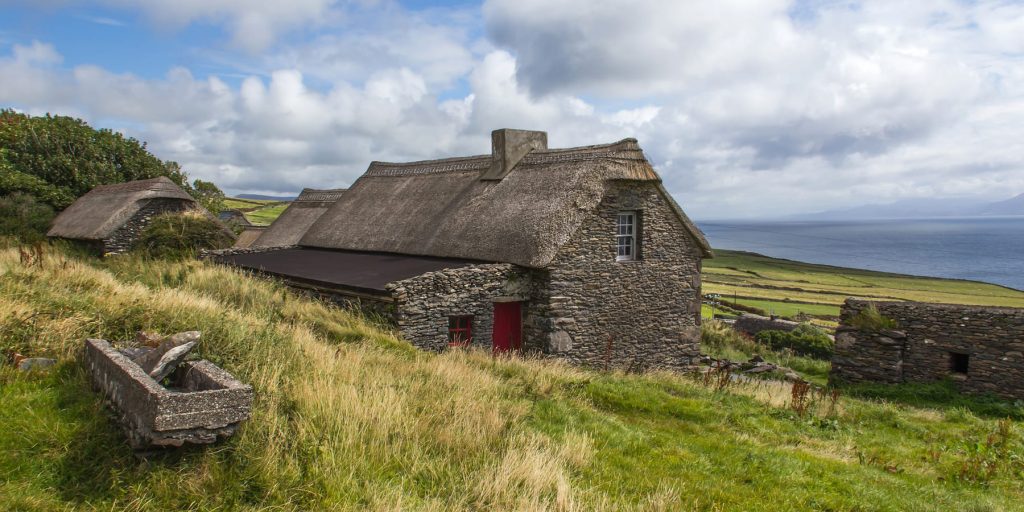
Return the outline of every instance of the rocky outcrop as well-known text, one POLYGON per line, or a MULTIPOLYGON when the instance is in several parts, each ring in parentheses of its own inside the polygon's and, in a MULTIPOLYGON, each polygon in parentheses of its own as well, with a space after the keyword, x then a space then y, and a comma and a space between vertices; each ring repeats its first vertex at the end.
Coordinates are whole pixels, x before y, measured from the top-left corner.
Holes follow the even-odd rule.
POLYGON ((793 330, 800 325, 798 322, 783 320, 775 318, 751 314, 747 313, 740 316, 733 324, 733 328, 738 331, 753 336, 762 331, 769 330, 776 330, 788 332, 793 330))

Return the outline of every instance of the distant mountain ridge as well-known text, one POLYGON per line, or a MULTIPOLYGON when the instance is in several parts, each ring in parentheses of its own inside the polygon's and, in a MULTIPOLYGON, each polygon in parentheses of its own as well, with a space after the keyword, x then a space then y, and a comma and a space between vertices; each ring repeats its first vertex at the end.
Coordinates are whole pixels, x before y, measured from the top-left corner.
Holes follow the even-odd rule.
POLYGON ((976 214, 990 216, 1005 215, 1009 216, 1020 215, 1024 215, 1024 192, 1012 198, 1007 200, 990 203, 983 208, 979 210, 976 214))
POLYGON ((253 194, 240 194, 234 197, 242 199, 262 200, 286 201, 290 202, 295 200, 297 196, 276 196, 253 194))
POLYGON ((840 210, 829 210, 815 213, 794 215, 790 218, 801 220, 887 219, 910 218, 963 217, 1008 216, 1024 216, 1024 192, 1010 199, 994 202, 987 202, 970 199, 909 199, 886 204, 872 204, 840 210))

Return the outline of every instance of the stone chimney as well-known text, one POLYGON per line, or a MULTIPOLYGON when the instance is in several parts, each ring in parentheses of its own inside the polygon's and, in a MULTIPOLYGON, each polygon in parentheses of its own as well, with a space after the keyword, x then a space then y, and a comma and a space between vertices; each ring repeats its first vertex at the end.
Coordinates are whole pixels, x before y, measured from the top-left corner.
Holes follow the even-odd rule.
POLYGON ((542 131, 536 131, 509 129, 492 130, 492 162, 490 168, 481 176, 481 180, 501 180, 528 154, 535 149, 547 149, 547 133, 542 131))

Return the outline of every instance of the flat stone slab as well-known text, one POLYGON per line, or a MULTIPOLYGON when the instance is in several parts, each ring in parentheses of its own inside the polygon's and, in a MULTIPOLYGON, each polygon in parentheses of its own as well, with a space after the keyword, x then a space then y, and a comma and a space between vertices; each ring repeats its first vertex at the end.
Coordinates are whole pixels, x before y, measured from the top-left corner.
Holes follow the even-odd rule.
POLYGON ((233 434, 242 422, 250 417, 253 397, 252 387, 240 382, 227 372, 208 361, 182 362, 171 376, 171 389, 163 387, 136 363, 110 345, 106 340, 88 339, 85 343, 85 359, 94 387, 102 392, 117 414, 117 419, 126 432, 129 443, 136 450, 173 446, 210 443, 233 434))
POLYGON ((19 370, 26 371, 40 370, 47 369, 57 364, 56 359, 46 358, 24 358, 19 361, 17 367, 19 370))

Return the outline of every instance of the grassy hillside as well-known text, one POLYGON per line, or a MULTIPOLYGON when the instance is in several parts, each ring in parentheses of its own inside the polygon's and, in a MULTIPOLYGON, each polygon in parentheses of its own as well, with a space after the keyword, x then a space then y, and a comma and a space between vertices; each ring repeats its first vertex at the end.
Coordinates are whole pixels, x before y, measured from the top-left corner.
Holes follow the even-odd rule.
POLYGON ((0 346, 27 354, 56 356, 62 362, 51 372, 26 374, 0 364, 0 500, 7 509, 252 510, 692 510, 1013 510, 1024 500, 1024 432, 1017 421, 1000 421, 999 416, 1024 417, 1021 407, 967 401, 953 406, 888 402, 813 394, 805 414, 795 410, 789 384, 659 374, 633 375, 594 372, 541 360, 492 358, 484 351, 424 353, 348 312, 301 298, 275 284, 197 262, 146 262, 128 257, 94 261, 52 251, 40 267, 21 264, 16 250, 0 250, 0 346), (205 332, 198 351, 255 387, 254 417, 229 442, 142 462, 134 459, 96 394, 89 389, 78 355, 84 337, 129 338, 139 329, 167 332, 196 329, 205 332))
POLYGON ((1024 307, 1024 292, 990 284, 968 281, 910 276, 813 264, 772 258, 751 253, 723 250, 716 250, 716 258, 704 261, 704 294, 720 294, 723 300, 756 307, 770 313, 788 317, 803 313, 811 316, 826 317, 838 317, 838 306, 849 296, 891 300, 907 300, 978 305, 1024 307))
POLYGON ((234 198, 226 198, 224 201, 224 208, 236 209, 243 212, 247 219, 255 225, 264 226, 269 225, 287 208, 290 203, 285 201, 261 200, 234 198))
POLYGON ((229 197, 224 199, 224 207, 230 209, 237 209, 242 211, 246 211, 260 208, 268 205, 277 203, 279 201, 267 200, 261 200, 238 198, 229 197))

